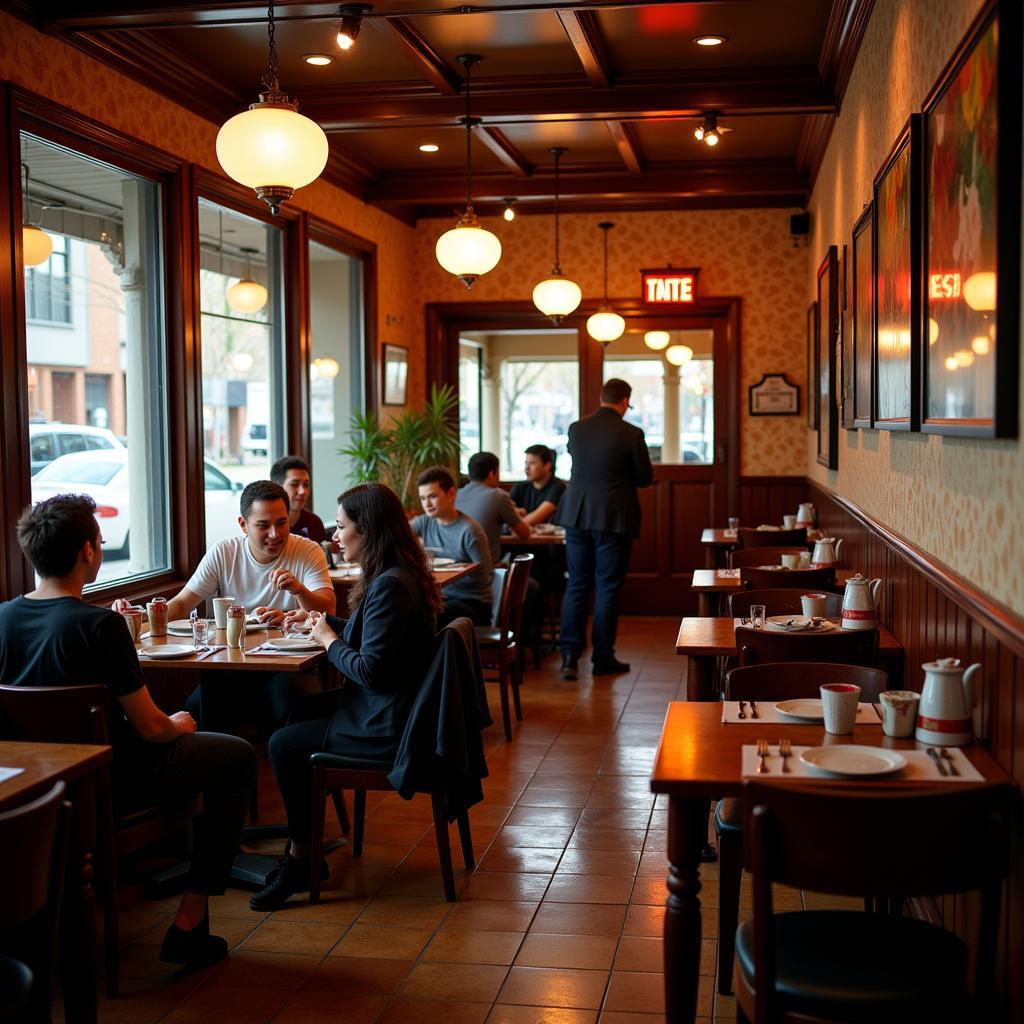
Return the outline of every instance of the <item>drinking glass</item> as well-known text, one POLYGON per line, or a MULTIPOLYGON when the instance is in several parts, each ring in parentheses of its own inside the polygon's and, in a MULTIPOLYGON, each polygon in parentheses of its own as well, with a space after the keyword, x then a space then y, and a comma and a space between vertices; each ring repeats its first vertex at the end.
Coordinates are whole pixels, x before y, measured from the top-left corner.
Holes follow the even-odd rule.
POLYGON ((428 565, 432 565, 437 558, 441 556, 442 549, 437 547, 429 547, 425 546, 424 549, 428 559, 428 565))
POLYGON ((763 629, 765 624, 766 612, 766 606, 761 604, 750 605, 750 614, 751 626, 756 629, 763 629))
POLYGON ((192 635, 194 647, 201 650, 205 649, 208 645, 209 639, 209 620, 204 617, 191 620, 192 635))
POLYGON ((738 530, 739 524, 739 517, 732 516, 727 518, 727 527, 729 531, 734 533, 738 530))

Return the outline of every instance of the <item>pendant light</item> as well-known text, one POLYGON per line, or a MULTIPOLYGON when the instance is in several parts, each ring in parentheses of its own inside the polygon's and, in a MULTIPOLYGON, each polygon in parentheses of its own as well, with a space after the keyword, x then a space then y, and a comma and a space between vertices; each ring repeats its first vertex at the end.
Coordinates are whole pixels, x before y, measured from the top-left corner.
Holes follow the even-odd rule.
POLYGON ((229 288, 226 293, 226 298, 229 305, 235 310, 242 313, 255 313, 264 307, 268 300, 268 291, 264 286, 251 278, 251 268, 250 257, 259 250, 245 247, 240 250, 247 255, 246 275, 229 288))
POLYGON ((481 227, 472 205, 471 141, 473 127, 480 121, 471 117, 471 68, 483 59, 476 54, 463 54, 456 59, 466 68, 466 115, 459 120, 466 128, 466 208, 456 225, 438 238, 435 247, 435 256, 442 268, 460 279, 469 290, 477 279, 494 268, 500 260, 502 252, 500 240, 493 233, 481 227))
POLYGON ((255 190, 257 196, 267 203, 272 213, 277 214, 281 203, 291 198, 295 190, 313 182, 324 169, 328 156, 328 138, 317 123, 298 113, 298 105, 280 90, 275 39, 274 4, 273 0, 268 4, 268 68, 262 77, 259 101, 250 105, 248 110, 232 117, 221 127, 216 140, 217 157, 224 170, 231 178, 255 190))
POLYGON ((646 346, 655 351, 660 351, 664 349, 668 346, 671 339, 669 332, 664 330, 651 330, 644 333, 644 341, 646 346))
POLYGON ((625 320, 612 309, 608 301, 608 233, 615 225, 611 222, 602 222, 597 225, 604 233, 604 296, 602 304, 597 312, 590 317, 587 322, 587 329, 590 336, 605 346, 621 337, 625 330, 625 320))
POLYGON ((30 223, 29 212, 29 169, 27 164, 23 164, 24 177, 23 196, 23 263, 25 267, 35 267, 45 262, 51 254, 53 249, 53 243, 50 235, 36 225, 30 223))
POLYGON ((582 291, 576 283, 562 274, 560 263, 560 217, 559 213, 560 181, 560 158, 567 150, 563 147, 553 147, 548 150, 555 158, 555 212, 554 216, 555 238, 555 258, 551 276, 536 285, 532 295, 535 306, 557 326, 564 317, 572 313, 579 305, 582 299, 582 291))

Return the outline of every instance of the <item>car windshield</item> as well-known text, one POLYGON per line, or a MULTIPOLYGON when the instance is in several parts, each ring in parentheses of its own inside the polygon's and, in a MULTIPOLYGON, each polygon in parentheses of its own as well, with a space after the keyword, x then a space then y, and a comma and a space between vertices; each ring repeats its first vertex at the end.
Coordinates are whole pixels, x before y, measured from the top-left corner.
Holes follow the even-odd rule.
POLYGON ((61 465, 64 460, 58 459, 48 465, 37 474, 36 480, 50 480, 71 483, 99 485, 106 485, 123 467, 122 463, 99 460, 81 460, 74 463, 61 465))

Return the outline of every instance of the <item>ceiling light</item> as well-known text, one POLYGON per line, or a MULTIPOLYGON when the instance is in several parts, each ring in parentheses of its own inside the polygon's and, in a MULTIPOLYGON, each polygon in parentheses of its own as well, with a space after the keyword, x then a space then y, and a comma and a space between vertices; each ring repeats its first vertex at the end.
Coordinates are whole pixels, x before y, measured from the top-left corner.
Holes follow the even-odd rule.
POLYGON ((241 251, 247 255, 246 273, 244 277, 226 290, 226 298, 229 306, 237 312, 246 313, 255 313, 264 307, 268 300, 268 291, 263 285, 252 279, 249 258, 258 250, 244 247, 241 251))
POLYGON ((670 364, 677 366, 682 366, 689 362, 693 356, 693 350, 689 346, 683 345, 671 345, 665 353, 665 357, 670 364))
POLYGON ((329 357, 319 357, 314 360, 311 369, 316 371, 315 375, 311 374, 315 379, 320 378, 327 380, 333 379, 338 376, 340 369, 340 365, 336 359, 329 357))
POLYGON ((971 342, 971 349, 978 355, 987 355, 990 350, 990 341, 988 336, 980 335, 973 338, 971 342))
POLYGON ((705 136, 705 130, 702 122, 696 128, 694 132, 695 138, 699 141, 703 141, 705 136))
POLYGON ((714 147, 719 143, 722 134, 732 130, 719 124, 717 114, 712 112, 706 112, 694 131, 694 137, 699 141, 703 142, 710 147, 714 147))
POLYGON ((957 360, 954 356, 950 356, 945 359, 945 368, 949 371, 956 371, 959 367, 957 360))
POLYGON ((506 222, 512 222, 516 217, 516 211, 513 205, 515 201, 515 197, 505 197, 506 206, 503 212, 503 217, 506 222))
POLYGON ((280 91, 277 54, 274 39, 274 4, 271 0, 268 11, 268 67, 261 80, 260 99, 245 111, 230 118, 219 130, 216 141, 217 157, 223 169, 231 178, 255 190, 257 196, 267 203, 272 213, 277 214, 281 203, 291 198, 295 190, 315 180, 323 170, 328 158, 328 143, 326 135, 318 124, 298 113, 297 105, 280 91))
POLYGON ((728 37, 721 35, 701 35, 703 36, 694 37, 693 42, 700 46, 709 47, 717 46, 723 44, 728 41, 728 37))
POLYGON ((717 145, 720 139, 718 131, 714 129, 705 132, 703 141, 710 147, 713 147, 717 145))
POLYGON ((990 312, 996 309, 997 287, 996 273, 989 271, 972 274, 964 281, 962 291, 965 302, 973 309, 980 312, 990 312))
POLYGON ((603 231, 604 241, 604 295, 602 304, 598 311, 587 319, 587 329, 590 336, 605 346, 621 337, 625 330, 625 320, 612 309, 608 301, 608 233, 615 225, 610 222, 602 222, 597 225, 603 231))
POLYGON ((244 373, 251 369, 254 364, 254 358, 251 353, 243 351, 233 353, 231 359, 232 365, 236 371, 244 373))
POLYGON ((658 351, 665 349, 668 345, 670 340, 670 335, 668 331, 658 330, 645 332, 644 341, 646 346, 653 350, 658 351))
POLYGON ((333 58, 325 54, 305 54, 302 58, 306 63, 315 66, 326 66, 332 64, 333 58))
POLYGON ((29 169, 27 164, 23 164, 24 177, 23 194, 23 248, 22 255, 24 267, 35 267, 45 262, 51 254, 53 249, 53 243, 51 237, 39 227, 30 223, 29 212, 29 169))
POLYGON ((933 318, 929 318, 929 345, 934 346, 938 340, 940 329, 938 322, 933 318))
POLYGON ((442 268, 460 279, 468 290, 479 277, 493 269, 499 261, 502 253, 501 244, 497 236, 481 227, 472 207, 471 139, 475 120, 471 117, 470 106, 471 99, 470 76, 472 67, 482 59, 479 55, 465 54, 456 58, 466 69, 466 116, 460 120, 466 128, 466 155, 467 199, 466 208, 456 225, 441 236, 435 244, 435 255, 442 268))
POLYGON ((564 147, 552 147, 548 150, 555 158, 555 211, 554 216, 555 244, 554 263, 550 277, 537 284, 533 290, 532 298, 535 306, 557 326, 564 317, 572 313, 579 305, 582 300, 582 292, 578 284, 563 275, 560 265, 560 158, 566 151, 564 147))
POLYGON ((435 144, 426 143, 419 146, 419 151, 425 153, 435 153, 439 151, 439 146, 435 144))
POLYGON ((975 357, 973 351, 962 349, 955 352, 953 357, 959 367, 967 367, 973 364, 975 357))
POLYGON ((338 23, 336 41, 339 48, 344 51, 351 49, 355 42, 360 32, 362 20, 365 14, 372 10, 372 6, 359 4, 340 7, 338 13, 340 19, 338 23))

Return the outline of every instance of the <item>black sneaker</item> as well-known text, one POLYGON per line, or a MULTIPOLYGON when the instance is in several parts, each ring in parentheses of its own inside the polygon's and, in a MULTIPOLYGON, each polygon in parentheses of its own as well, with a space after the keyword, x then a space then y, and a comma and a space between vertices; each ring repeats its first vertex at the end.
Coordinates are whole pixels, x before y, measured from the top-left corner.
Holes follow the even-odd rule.
POLYGON ((189 931, 184 931, 173 924, 166 933, 161 948, 159 959, 167 963, 184 965, 188 970, 201 969, 223 960, 228 954, 228 944, 224 938, 209 933, 208 919, 189 931))
POLYGON ((578 656, 573 654, 563 654, 561 670, 561 676, 563 680, 576 680, 578 676, 578 656))
POLYGON ((630 664, 618 661, 614 656, 607 659, 594 662, 592 671, 594 676, 604 675, 624 674, 630 672, 630 664))
MULTIPOLYGON (((250 908, 255 911, 273 910, 281 906, 293 895, 309 891, 310 865, 309 859, 298 859, 293 857, 290 852, 286 852, 279 865, 268 874, 266 887, 250 898, 250 908)), ((325 881, 328 877, 327 864, 321 861, 321 878, 325 881)))

